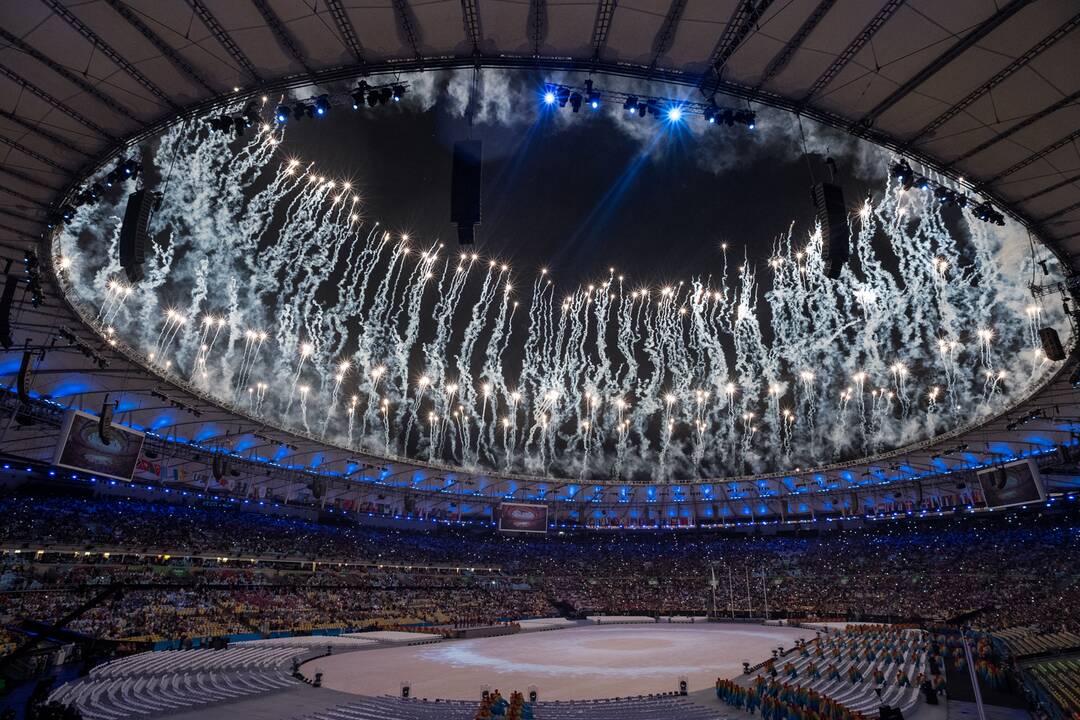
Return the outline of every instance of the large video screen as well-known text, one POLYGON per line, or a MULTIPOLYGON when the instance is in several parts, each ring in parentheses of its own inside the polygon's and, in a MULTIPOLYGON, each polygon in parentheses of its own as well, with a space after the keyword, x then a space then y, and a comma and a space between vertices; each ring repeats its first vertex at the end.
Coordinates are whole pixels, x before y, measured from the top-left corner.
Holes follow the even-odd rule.
POLYGON ((104 443, 98 433, 98 421, 96 417, 72 410, 67 416, 62 430, 54 464, 58 466, 123 480, 131 480, 141 453, 144 437, 142 433, 115 424, 111 425, 113 437, 108 445, 104 443))
POLYGON ((498 512, 498 527, 500 531, 509 532, 521 532, 546 533, 548 528, 547 515, 547 506, 542 504, 509 503, 505 502, 499 505, 498 512))
POLYGON ((1046 496, 1036 467, 1029 460, 992 468, 977 474, 987 507, 997 508, 1042 501, 1046 496))

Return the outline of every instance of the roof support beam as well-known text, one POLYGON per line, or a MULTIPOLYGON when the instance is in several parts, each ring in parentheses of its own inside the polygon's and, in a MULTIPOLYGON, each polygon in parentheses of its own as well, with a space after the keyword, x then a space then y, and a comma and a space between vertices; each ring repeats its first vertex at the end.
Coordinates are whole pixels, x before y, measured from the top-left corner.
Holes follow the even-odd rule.
POLYGON ((1042 196, 1059 189, 1074 183, 1080 182, 1080 174, 1076 174, 1066 178, 1059 182, 1023 197, 1016 201, 1018 203, 1023 203, 1042 196))
POLYGON ((26 231, 15 228, 6 224, 0 224, 0 230, 2 230, 33 241, 39 239, 34 236, 26 232, 26 231))
POLYGON ((45 208, 46 204, 37 199, 31 197, 8 187, 4 184, 0 182, 0 192, 4 192, 10 194, 10 195, 30 204, 41 208, 45 208))
POLYGON ((116 142, 116 138, 98 125, 50 94, 26 80, 9 68, 0 63, 0 73, 7 77, 40 99, 111 142, 116 142))
POLYGON ((1080 201, 1071 204, 1040 219, 1040 224, 1046 224, 1055 219, 1075 210, 1080 209, 1080 201))
POLYGON ((477 0, 461 0, 464 29, 467 37, 472 47, 473 56, 479 56, 480 52, 481 32, 477 4, 477 0))
POLYGON ((301 65, 307 73, 312 74, 312 68, 307 64, 306 57, 291 34, 274 11, 265 0, 251 0, 281 46, 288 51, 289 55, 301 65))
POLYGON ((649 65, 650 70, 654 69, 657 65, 661 56, 671 48, 677 28, 684 12, 687 0, 672 0, 664 20, 653 42, 653 57, 649 65))
POLYGON ((0 135, 0 143, 1 143, 36 160, 41 163, 67 174, 73 173, 73 171, 59 164, 50 158, 32 149, 27 147, 16 141, 0 135))
POLYGON ((546 36, 547 4, 547 0, 530 0, 528 33, 533 50, 533 56, 537 58, 540 54, 540 48, 546 36))
POLYGON ((812 85, 800 102, 804 106, 812 97, 823 91, 884 25, 906 0, 888 0, 856 37, 834 60, 826 70, 812 85))
POLYGON ((1080 99, 1080 89, 1065 97, 1004 130, 954 159, 947 167, 952 167, 982 152, 1022 130, 1080 99))
POLYGON ((818 4, 792 37, 785 45, 772 59, 767 66, 758 82, 757 86, 761 87, 778 74, 787 66, 795 53, 821 21, 834 4, 836 0, 819 0, 818 4))
POLYGON ((96 50, 106 56, 111 61, 135 80, 166 106, 174 110, 180 109, 163 90, 151 81, 123 56, 103 40, 69 10, 67 6, 57 0, 42 0, 51 10, 93 45, 96 50))
POLYGON ((722 78, 723 71, 727 62, 746 38, 750 35, 773 0, 740 0, 734 12, 711 55, 708 62, 713 74, 703 79, 699 87, 703 94, 710 97, 714 94, 722 78))
POLYGON ((1068 34, 1080 24, 1080 13, 1068 20, 996 74, 921 129, 907 141, 906 146, 910 146, 926 135, 931 134, 964 110, 983 95, 990 91, 1068 34))
POLYGON ((414 20, 412 10, 409 6, 407 0, 393 0, 394 13, 400 28, 413 53, 415 59, 419 61, 423 59, 419 49, 420 41, 414 20))
POLYGON ((1080 139, 1080 128, 1070 134, 1044 147, 1031 155, 1000 172, 994 176, 980 183, 980 187, 985 187, 991 185, 1005 177, 1025 168, 1061 148, 1080 139))
POLYGON ((605 46, 613 15, 617 5, 617 0, 600 0, 598 6, 591 38, 592 55, 591 59, 593 63, 597 63, 605 46))
POLYGON ((4 173, 16 178, 21 181, 41 188, 51 193, 57 193, 59 190, 19 171, 13 169, 9 166, 4 165, 0 165, 0 173, 4 173))
POLYGON ((954 44, 900 86, 876 106, 859 121, 862 126, 870 126, 885 112, 922 84, 988 35, 1022 9, 1035 0, 1011 0, 1007 4, 954 44))
POLYGON ((168 43, 151 29, 146 23, 121 0, 105 0, 108 4, 162 53, 179 72, 200 86, 210 94, 215 95, 218 91, 214 88, 168 43))
POLYGON ((29 132, 37 135, 73 153, 89 157, 90 153, 78 148, 62 138, 40 127, 40 123, 32 123, 8 111, 0 110, 0 117, 18 125, 29 132))
POLYGON ((226 50, 243 71, 247 73, 254 81, 261 82, 262 79, 254 66, 233 39, 204 4, 201 0, 188 0, 196 14, 216 39, 226 50))
POLYGON ((340 0, 326 0, 326 4, 345 45, 357 61, 362 64, 366 62, 363 48, 354 27, 345 10, 340 0))
POLYGON ((45 55, 32 46, 0 26, 0 37, 8 42, 21 51, 45 65, 62 77, 96 99, 101 103, 118 114, 136 122, 141 122, 129 109, 105 94, 85 80, 45 55))
POLYGON ((35 218, 4 208, 0 208, 0 214, 1 214, 27 222, 34 223, 41 223, 43 218, 35 218))

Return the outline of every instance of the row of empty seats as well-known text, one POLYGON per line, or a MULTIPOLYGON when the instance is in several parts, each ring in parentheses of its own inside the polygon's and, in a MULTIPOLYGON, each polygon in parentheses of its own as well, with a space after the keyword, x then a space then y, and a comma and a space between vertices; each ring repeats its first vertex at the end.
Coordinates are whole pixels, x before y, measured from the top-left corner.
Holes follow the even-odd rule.
MULTIPOLYGON (((675 695, 654 697, 562 702, 540 702, 533 705, 533 717, 537 720, 654 720, 660 718, 667 720, 715 720, 722 717, 722 713, 675 695)), ((352 702, 322 711, 301 716, 295 720, 473 720, 480 701, 431 701, 380 696, 360 698, 352 702)))
POLYGON ((144 652, 111 661, 95 667, 89 675, 96 677, 107 677, 166 672, 229 669, 241 670, 275 668, 288 665, 290 660, 304 652, 302 648, 260 644, 234 646, 219 650, 200 649, 144 652))
POLYGON ((1080 636, 1074 633, 1066 631, 1056 632, 1041 632, 1034 628, 1023 626, 1019 626, 995 632, 995 635, 1005 641, 1013 655, 1020 657, 1051 652, 1060 652, 1080 648, 1080 636))
POLYGON ((299 686, 301 682, 291 676, 292 660, 310 656, 311 648, 287 647, 271 643, 266 645, 248 644, 217 650, 206 649, 146 652, 118 659, 96 667, 84 678, 66 684, 51 692, 50 700, 77 707, 88 720, 117 720, 121 718, 146 715, 155 716, 198 705, 242 699, 258 694, 299 686))
POLYGON ((128 717, 147 715, 158 715, 203 704, 242 699, 249 696, 297 686, 301 683, 283 671, 207 671, 106 678, 89 678, 65 684, 50 695, 50 700, 78 708, 84 718, 91 720, 117 720, 128 717))
POLYGON ((1069 717, 1080 712, 1080 657, 1071 659, 1047 661, 1034 664, 1028 669, 1038 682, 1044 687, 1051 697, 1069 717))
POLYGON ((356 635, 337 636, 313 635, 311 636, 293 636, 236 642, 230 647, 247 647, 251 646, 264 647, 273 647, 304 648, 314 650, 324 650, 329 647, 335 650, 355 649, 361 647, 369 647, 378 643, 375 639, 364 638, 356 635))

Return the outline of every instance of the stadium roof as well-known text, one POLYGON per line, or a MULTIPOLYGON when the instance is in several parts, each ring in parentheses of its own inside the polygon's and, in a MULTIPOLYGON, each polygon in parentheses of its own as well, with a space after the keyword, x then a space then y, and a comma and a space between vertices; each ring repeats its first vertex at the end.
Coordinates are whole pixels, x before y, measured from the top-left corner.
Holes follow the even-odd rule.
MULTIPOLYGON (((1069 264, 1080 251, 1080 11, 1075 0, 604 0, 364 0, 88 0, 27 0, 0 4, 0 238, 8 258, 43 235, 46 211, 81 176, 129 139, 195 108, 271 89, 334 81, 351 82, 365 74, 480 65, 606 72, 685 84, 706 97, 718 92, 790 108, 926 160, 986 193, 1030 227, 1069 264)), ((51 352, 36 366, 34 389, 40 394, 96 411, 105 392, 140 396, 118 419, 211 445, 247 436, 259 447, 286 448, 276 459, 283 464, 309 468, 318 454, 321 467, 342 471, 357 453, 270 428, 209 400, 176 379, 167 384, 133 359, 116 354, 62 302, 36 311, 23 302, 16 339, 41 342, 64 323, 113 363, 100 370, 71 347, 51 352)), ((902 464, 920 471, 933 468, 945 450, 969 445, 982 462, 1070 439, 1069 416, 1080 423, 1069 384, 1061 374, 1022 409, 967 431, 852 468, 855 475, 903 477, 902 464), (1017 419, 1045 412, 1018 430, 1017 419)), ((444 483, 453 470, 373 459, 372 466, 404 478, 416 469, 444 483)), ((18 359, 8 354, 3 372, 11 383, 18 359)), ((35 447, 30 434, 6 450, 35 447)))
POLYGON ((1068 258, 1080 252, 1080 31, 1080 13, 1073 0, 621 0, 522 0, 364 0, 97 0, 89 2, 27 0, 0 7, 0 86, 6 99, 0 112, 4 234, 40 235, 43 211, 77 174, 119 142, 194 105, 276 85, 359 77, 360 73, 473 65, 583 69, 670 80, 789 107, 934 161, 1002 202, 1068 258))

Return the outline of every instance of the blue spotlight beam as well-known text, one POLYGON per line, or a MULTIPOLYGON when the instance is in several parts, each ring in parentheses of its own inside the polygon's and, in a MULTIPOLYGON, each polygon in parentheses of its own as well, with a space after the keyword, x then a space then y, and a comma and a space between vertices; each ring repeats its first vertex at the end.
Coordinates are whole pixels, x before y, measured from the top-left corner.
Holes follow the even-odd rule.
POLYGON ((687 100, 596 89, 591 80, 580 86, 557 83, 546 83, 541 98, 545 105, 563 107, 567 103, 562 99, 584 98, 587 107, 595 111, 609 103, 614 107, 620 107, 628 113, 636 113, 643 117, 647 114, 672 122, 681 122, 691 117, 701 117, 711 124, 731 126, 740 125, 752 130, 756 128, 756 115, 752 109, 721 106, 711 103, 694 102, 687 100))

